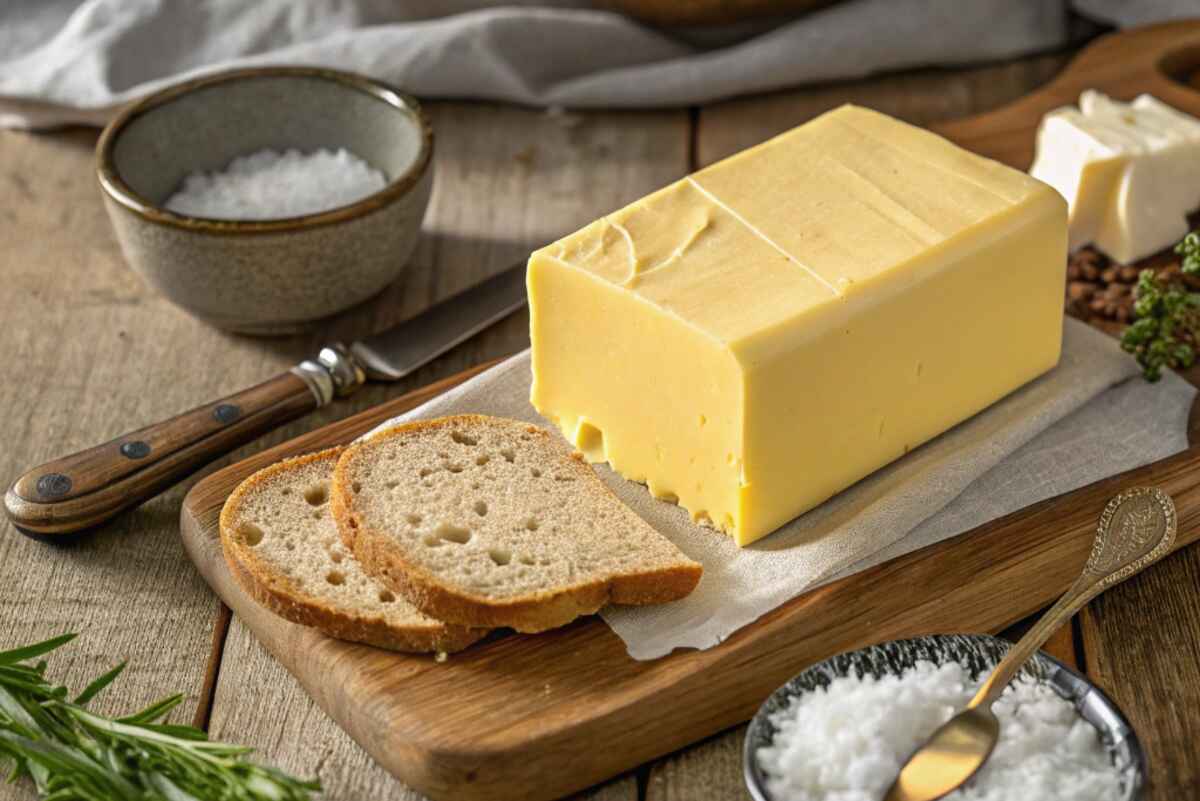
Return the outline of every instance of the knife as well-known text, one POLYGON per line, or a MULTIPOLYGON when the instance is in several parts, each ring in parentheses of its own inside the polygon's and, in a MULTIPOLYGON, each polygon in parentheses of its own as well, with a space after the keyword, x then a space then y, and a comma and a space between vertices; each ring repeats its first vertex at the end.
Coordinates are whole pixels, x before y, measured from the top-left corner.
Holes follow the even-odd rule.
POLYGON ((321 349, 318 355, 261 384, 88 449, 38 466, 16 479, 5 494, 5 512, 19 530, 35 538, 53 540, 104 523, 126 509, 137 506, 227 452, 279 426, 354 392, 367 380, 396 381, 526 304, 525 267, 520 263, 388 329, 346 346, 334 343, 321 349))

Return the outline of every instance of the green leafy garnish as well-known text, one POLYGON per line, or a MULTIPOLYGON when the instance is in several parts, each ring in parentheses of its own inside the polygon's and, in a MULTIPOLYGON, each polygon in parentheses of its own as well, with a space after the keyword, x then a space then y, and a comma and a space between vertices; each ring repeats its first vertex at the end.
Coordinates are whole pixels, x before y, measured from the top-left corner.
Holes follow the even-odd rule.
POLYGON ((1181 267, 1182 272, 1187 275, 1195 275, 1200 272, 1200 230, 1189 232, 1174 248, 1174 252, 1182 256, 1181 267))
MULTIPOLYGON (((1190 291, 1183 283, 1160 277, 1153 269, 1141 271, 1135 291, 1134 321, 1124 332, 1121 339, 1122 348, 1136 357, 1146 379, 1153 382, 1161 378, 1163 367, 1177 369, 1190 367, 1195 362, 1197 335, 1200 331, 1200 293, 1190 291)), ((1174 251, 1182 256, 1181 271, 1184 275, 1200 275, 1200 231, 1192 231, 1176 247, 1174 251)))
POLYGON ((32 645, 0 652, 0 766, 11 761, 10 782, 29 776, 41 796, 49 801, 309 801, 320 784, 298 780, 282 772, 245 760, 250 748, 210 741, 205 733, 196 727, 165 723, 164 719, 183 699, 183 695, 170 696, 137 713, 112 719, 89 711, 85 705, 112 683, 124 669, 123 663, 94 680, 72 701, 65 687, 52 685, 45 678, 46 662, 28 663, 70 642, 76 635, 66 634, 32 645))

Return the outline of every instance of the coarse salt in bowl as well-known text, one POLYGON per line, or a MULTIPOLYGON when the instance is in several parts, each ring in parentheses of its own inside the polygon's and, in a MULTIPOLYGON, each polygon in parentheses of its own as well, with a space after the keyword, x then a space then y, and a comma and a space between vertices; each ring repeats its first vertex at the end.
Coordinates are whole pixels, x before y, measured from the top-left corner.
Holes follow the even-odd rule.
POLYGON ((189 217, 234 220, 271 220, 315 214, 352 204, 384 189, 388 179, 384 173, 344 148, 333 150, 325 148, 306 153, 294 148, 282 152, 266 148, 233 159, 224 169, 212 172, 194 172, 184 178, 181 187, 168 198, 164 205, 168 211, 189 217))
MULTIPOLYGON (((1005 641, 989 636, 945 635, 890 642, 839 655, 809 668, 768 697, 749 726, 744 753, 747 785, 756 801, 875 801, 884 795, 907 756, 937 727, 965 705, 980 682, 1010 646, 1005 641)), ((953 801, 1130 801, 1139 798, 1146 774, 1144 757, 1132 729, 1112 702, 1098 689, 1050 656, 1037 653, 993 708, 1001 722, 1001 737, 994 752, 976 778, 946 799, 953 801)))
POLYGON ((97 170, 107 209, 127 263, 170 301, 215 326, 248 333, 286 334, 368 299, 397 277, 415 250, 431 189, 433 140, 428 121, 415 100, 380 82, 350 73, 311 67, 258 67, 217 73, 171 86, 129 107, 107 126, 97 146, 97 170))

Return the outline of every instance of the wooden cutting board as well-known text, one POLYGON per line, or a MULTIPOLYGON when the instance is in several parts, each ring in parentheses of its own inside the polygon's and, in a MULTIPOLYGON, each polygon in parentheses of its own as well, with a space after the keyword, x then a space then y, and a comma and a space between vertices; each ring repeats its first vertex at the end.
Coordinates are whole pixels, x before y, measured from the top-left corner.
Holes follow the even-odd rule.
MULTIPOLYGON (((238 589, 219 551, 217 520, 224 499, 248 474, 281 458, 347 442, 382 421, 428 400, 478 371, 480 367, 310 433, 213 474, 195 486, 185 500, 180 521, 186 550, 209 584, 339 724, 392 774, 435 799, 550 799, 578 790, 749 718, 766 695, 811 662, 876 641, 939 632, 995 632, 1047 605, 1070 585, 1086 559, 1097 518, 1109 498, 1130 485, 1156 485, 1171 494, 1179 510, 1179 548, 1200 538, 1200 445, 1171 458, 1033 506, 959 536, 802 595, 707 651, 683 651, 650 663, 630 660, 620 640, 596 617, 581 620, 563 629, 537 636, 499 635, 439 663, 427 656, 405 656, 334 640, 266 613, 238 589)), ((1200 95, 1181 82, 1200 62, 1200 22, 1158 26, 1108 37, 1091 45, 1056 79, 1036 93, 997 111, 939 126, 937 130, 965 147, 1023 169, 1032 161, 1035 128, 1046 110, 1075 100, 1084 88, 1097 88, 1124 100, 1144 91, 1200 116, 1200 95)))

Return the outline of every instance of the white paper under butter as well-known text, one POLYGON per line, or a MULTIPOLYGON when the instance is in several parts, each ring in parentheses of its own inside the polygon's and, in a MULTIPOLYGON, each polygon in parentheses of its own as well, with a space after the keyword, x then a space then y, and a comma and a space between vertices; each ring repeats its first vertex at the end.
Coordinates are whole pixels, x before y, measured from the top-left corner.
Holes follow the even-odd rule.
MULTIPOLYGON (((651 498, 644 486, 626 481, 601 464, 596 471, 624 502, 706 568, 696 592, 680 602, 654 607, 611 607, 601 613, 636 659, 654 659, 681 647, 707 648, 795 596, 818 585, 941 540, 1028 505, 1131 468, 1166 457, 1186 447, 1186 423, 1195 389, 1172 373, 1153 386, 1139 379, 1137 366, 1111 338, 1074 320, 1067 320, 1060 366, 992 407, 876 473, 756 543, 739 549, 730 538, 692 523, 683 509, 651 498)), ((461 413, 483 413, 531 421, 555 431, 529 406, 530 362, 526 351, 419 408, 380 426, 376 431, 405 420, 461 413)))

